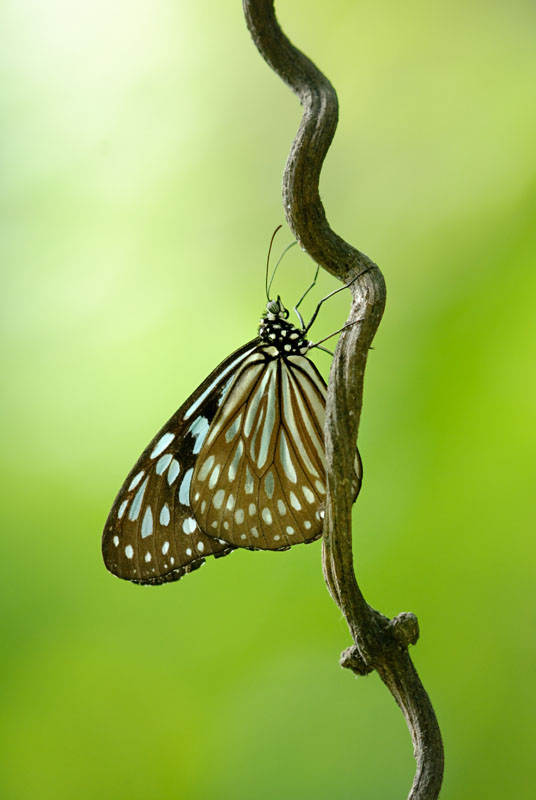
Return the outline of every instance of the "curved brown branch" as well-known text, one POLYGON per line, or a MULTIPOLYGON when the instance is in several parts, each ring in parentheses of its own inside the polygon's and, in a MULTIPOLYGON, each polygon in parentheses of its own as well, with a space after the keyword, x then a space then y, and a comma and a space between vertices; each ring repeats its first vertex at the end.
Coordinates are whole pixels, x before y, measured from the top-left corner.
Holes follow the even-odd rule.
POLYGON ((417 619, 413 614, 402 614, 391 620, 368 606, 357 583, 353 567, 351 518, 352 502, 350 479, 362 404, 364 373, 369 349, 383 313, 385 302, 385 284, 380 270, 368 257, 344 241, 329 227, 319 193, 319 181, 322 165, 336 130, 338 114, 337 95, 328 80, 309 59, 293 46, 283 33, 276 19, 272 0, 242 0, 247 24, 257 48, 270 66, 299 98, 303 108, 303 117, 286 165, 283 181, 283 200, 288 223, 298 241, 314 260, 343 282, 361 275, 351 286, 353 300, 348 322, 355 323, 340 336, 330 375, 325 428, 328 490, 324 531, 323 565, 326 582, 332 596, 345 616, 355 644, 341 656, 341 665, 361 675, 376 670, 404 713, 413 741, 417 770, 409 797, 413 800, 431 800, 438 797, 443 775, 443 750, 440 732, 432 706, 408 653, 408 645, 416 643, 419 634, 417 619))

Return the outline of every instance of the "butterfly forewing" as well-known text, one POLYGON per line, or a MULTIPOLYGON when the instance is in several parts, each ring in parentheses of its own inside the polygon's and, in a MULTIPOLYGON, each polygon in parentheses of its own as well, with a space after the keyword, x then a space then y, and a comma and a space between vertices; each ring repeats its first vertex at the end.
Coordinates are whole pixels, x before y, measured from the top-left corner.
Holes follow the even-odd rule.
POLYGON ((259 340, 253 340, 232 354, 213 372, 178 410, 149 444, 128 476, 113 505, 103 532, 102 551, 106 566, 114 575, 139 583, 160 583, 179 579, 184 574, 200 566, 208 555, 223 556, 234 548, 217 537, 205 536, 190 506, 191 484, 197 458, 212 422, 246 359, 256 350, 259 340))
MULTIPOLYGON (((278 550, 302 542, 312 541, 321 535, 323 524, 323 504, 325 496, 325 462, 323 433, 326 385, 313 363, 302 354, 282 358, 276 347, 260 347, 243 362, 223 405, 218 409, 198 457, 192 480, 192 508, 199 525, 204 531, 236 546, 278 550)), ((356 493, 360 474, 356 474, 356 493)))

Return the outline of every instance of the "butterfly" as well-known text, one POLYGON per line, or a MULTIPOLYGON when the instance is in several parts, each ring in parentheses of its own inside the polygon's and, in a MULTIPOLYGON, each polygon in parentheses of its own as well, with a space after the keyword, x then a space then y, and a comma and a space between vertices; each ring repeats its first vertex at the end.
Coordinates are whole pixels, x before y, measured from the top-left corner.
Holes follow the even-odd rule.
MULTIPOLYGON (((267 283, 268 302, 259 327, 258 336, 231 354, 210 374, 153 438, 129 473, 112 506, 103 532, 102 551, 106 568, 116 576, 140 584, 158 584, 176 580, 201 566, 207 556, 223 557, 236 548, 284 551, 294 544, 312 542, 322 535, 326 491, 324 429, 327 384, 307 354, 312 347, 323 348, 305 338, 325 297, 318 306, 309 324, 305 325, 296 305, 300 328, 288 321, 289 313, 279 297, 270 301, 267 283)), ((362 464, 356 449, 352 486, 355 501, 361 485, 362 464)))

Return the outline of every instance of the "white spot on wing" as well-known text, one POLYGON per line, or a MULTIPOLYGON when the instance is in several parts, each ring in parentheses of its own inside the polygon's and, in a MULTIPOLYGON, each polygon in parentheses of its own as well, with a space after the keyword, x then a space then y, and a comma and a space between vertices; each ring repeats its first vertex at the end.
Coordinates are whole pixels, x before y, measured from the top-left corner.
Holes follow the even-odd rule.
POLYGON ((168 453, 161 456, 156 465, 156 472, 158 475, 162 475, 169 465, 173 457, 171 453, 168 453))
MULTIPOLYGON (((220 509, 222 505, 224 498, 225 493, 223 489, 219 489, 215 494, 213 498, 213 504, 216 509, 220 509)), ((215 527, 214 523, 212 527, 215 527)))
POLYGON ((163 452, 173 440, 175 437, 174 433, 166 432, 160 439, 155 446, 149 458, 153 459, 157 457, 163 453, 163 452))
POLYGON ((198 479, 203 482, 212 468, 215 459, 214 455, 210 455, 205 461, 200 469, 198 475, 198 479))
POLYGON ((146 538, 153 534, 153 518, 151 508, 152 507, 148 506, 145 512, 142 523, 141 534, 141 538, 146 538))
POLYGON ((220 465, 218 464, 217 463, 213 470, 209 480, 209 488, 212 489, 215 487, 218 481, 219 476, 220 472, 220 465))
POLYGON ((285 434, 283 430, 281 430, 280 437, 280 458, 286 475, 291 482, 296 483, 297 479, 296 473, 290 457, 290 454, 285 434))
POLYGON ((263 426, 257 462, 258 467, 261 468, 266 461, 272 436, 275 420, 275 412, 276 404, 275 399, 275 362, 272 362, 274 366, 272 370, 266 406, 266 418, 263 426))
POLYGON ((201 541, 200 540, 197 544, 197 549, 199 552, 203 552, 204 550, 204 543, 201 541))
POLYGON ((113 542, 116 547, 118 547, 119 543, 119 538, 116 534, 113 538, 113 542))
POLYGON ((180 471, 180 466, 177 460, 174 458, 171 462, 168 472, 167 479, 168 485, 171 486, 176 479, 180 471))
POLYGON ((303 486, 302 491, 308 503, 311 504, 314 502, 315 498, 313 493, 307 486, 303 486))
POLYGON ((301 510, 302 506, 294 492, 290 491, 290 497, 291 505, 297 510, 301 510))
POLYGON ((165 503, 160 512, 159 520, 161 525, 166 526, 170 523, 170 511, 168 505, 165 503))
POLYGON ((265 477, 265 489, 267 496, 271 499, 273 495, 274 489, 274 477, 272 472, 270 470, 265 477))
POLYGON ((256 507, 254 503, 250 503, 249 506, 249 515, 251 516, 255 515, 256 511, 256 507))
POLYGON ((266 385, 268 381, 273 373, 273 367, 270 366, 266 371, 265 375, 255 392, 248 402, 248 409, 244 423, 244 435, 249 438, 256 418, 261 401, 265 393, 266 385))
POLYGON ((246 464, 246 469, 245 490, 246 494, 252 494, 254 490, 254 482, 253 477, 250 472, 249 468, 246 464))
POLYGON ((152 558, 151 553, 150 551, 147 551, 144 558, 145 562, 149 563, 150 562, 152 558))
POLYGON ((285 515, 287 510, 286 507, 285 503, 280 499, 278 499, 277 504, 278 509, 279 513, 281 516, 285 515))
POLYGON ((192 424, 189 429, 189 433, 195 438, 195 443, 192 451, 195 455, 200 452, 202 446, 209 428, 209 423, 207 418, 200 416, 192 424))
POLYGON ((128 492, 134 489, 140 482, 145 474, 143 470, 137 474, 132 480, 128 488, 128 492))
POLYGON ((129 520, 133 521, 137 520, 140 512, 144 494, 148 481, 148 476, 140 487, 137 492, 132 503, 128 516, 129 520))
POLYGON ((125 511, 128 504, 128 500, 124 500, 121 504, 118 511, 118 517, 120 520, 123 516, 125 511))
POLYGON ((272 516, 269 509, 265 507, 262 511, 262 517, 264 521, 268 524, 272 524, 272 516))
POLYGON ((237 524, 242 524, 244 520, 244 511, 241 509, 237 509, 235 512, 235 520, 237 524))
POLYGON ((193 468, 191 468, 185 473, 180 485, 179 492, 179 500, 182 505, 189 506, 189 499, 190 485, 192 477, 193 472, 193 468))
POLYGON ((166 555, 169 550, 170 543, 168 542, 170 541, 165 541, 163 545, 162 546, 162 554, 165 555, 166 555))
POLYGON ((128 559, 132 559, 134 554, 134 551, 132 546, 131 545, 127 545, 125 548, 125 554, 128 559))
POLYGON ((191 517, 187 517, 183 522, 182 527, 184 533, 189 534, 193 533, 197 526, 196 520, 191 517))
POLYGON ((229 443, 231 442, 238 432, 240 428, 242 418, 242 414, 239 414, 235 420, 226 432, 225 437, 226 442, 229 443))
POLYGON ((235 478, 237 473, 238 467, 242 458, 244 448, 242 440, 240 439, 236 447, 234 455, 228 470, 228 476, 230 481, 233 481, 235 478))

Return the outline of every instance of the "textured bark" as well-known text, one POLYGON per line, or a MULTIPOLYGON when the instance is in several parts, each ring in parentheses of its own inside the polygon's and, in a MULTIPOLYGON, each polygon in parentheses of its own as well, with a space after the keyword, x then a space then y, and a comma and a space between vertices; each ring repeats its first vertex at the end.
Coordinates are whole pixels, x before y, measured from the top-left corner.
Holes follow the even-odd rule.
POLYGON ((416 615, 404 612, 391 620, 369 606, 359 588, 353 568, 352 543, 352 507, 351 476, 362 405, 364 375, 369 349, 382 316, 385 304, 385 283, 379 268, 364 254, 343 240, 329 226, 319 194, 319 178, 323 162, 334 135, 338 117, 337 95, 329 81, 308 58, 292 45, 283 33, 275 17, 273 0, 242 0, 246 21, 254 42, 264 59, 298 97, 303 108, 303 116, 285 168, 283 180, 283 202, 287 221, 297 240, 314 261, 346 284, 356 278, 350 287, 353 299, 348 323, 355 323, 342 333, 336 349, 329 380, 325 434, 328 490, 323 541, 323 568, 328 589, 346 619, 354 644, 342 653, 341 664, 360 676, 376 670, 403 712, 413 741, 417 769, 409 797, 413 800, 431 800, 438 797, 443 777, 443 749, 440 731, 432 705, 408 653, 408 646, 417 642, 419 631, 416 615))

